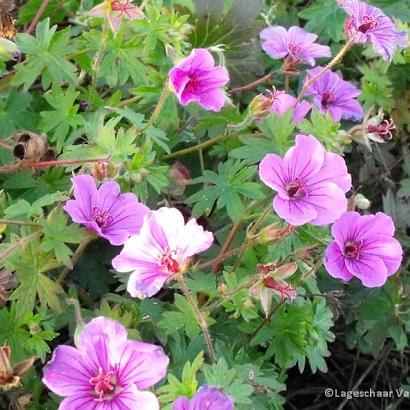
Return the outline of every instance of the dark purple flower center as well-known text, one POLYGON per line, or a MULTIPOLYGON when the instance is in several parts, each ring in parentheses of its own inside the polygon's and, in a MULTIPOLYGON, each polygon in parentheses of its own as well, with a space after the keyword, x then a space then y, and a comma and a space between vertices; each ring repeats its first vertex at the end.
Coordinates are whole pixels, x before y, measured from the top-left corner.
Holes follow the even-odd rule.
POLYGON ((322 98, 321 103, 324 108, 326 108, 335 101, 335 93, 329 90, 325 90, 322 95, 322 98))
POLYGON ((100 368, 97 375, 89 380, 89 382, 94 388, 94 394, 98 397, 94 400, 99 401, 110 400, 113 398, 114 394, 118 392, 118 387, 116 386, 117 382, 117 379, 114 371, 110 371, 106 372, 101 368, 100 368))
POLYGON ((194 76, 191 76, 191 77, 185 87, 184 90, 188 92, 194 92, 197 90, 199 83, 198 79, 194 76))
POLYGON ((112 224, 115 220, 115 218, 106 211, 103 210, 98 207, 94 207, 93 210, 93 215, 92 220, 95 221, 100 228, 104 228, 112 224))
POLYGON ((295 54, 301 51, 301 47, 298 45, 292 42, 291 42, 289 43, 288 44, 288 49, 291 53, 295 54))
POLYGON ((354 242, 348 240, 345 244, 344 250, 344 254, 347 258, 351 258, 358 259, 360 255, 361 250, 363 243, 364 242, 362 240, 354 242))
POLYGON ((377 134, 385 140, 389 140, 393 138, 391 130, 395 129, 395 126, 392 120, 388 121, 389 120, 384 120, 381 124, 377 125, 372 125, 370 123, 367 127, 367 132, 369 133, 373 133, 377 134))
POLYGON ((365 34, 370 31, 374 29, 377 26, 378 22, 370 16, 363 16, 362 20, 362 24, 358 27, 358 31, 365 34))
POLYGON ((295 178, 295 180, 291 182, 289 182, 286 186, 286 191, 290 198, 293 199, 298 199, 303 198, 307 196, 307 193, 303 186, 302 182, 299 178, 295 178))
POLYGON ((177 273, 180 269, 179 262, 175 259, 174 255, 176 254, 176 251, 172 251, 168 249, 167 249, 162 256, 160 260, 160 266, 169 272, 174 274, 177 273))

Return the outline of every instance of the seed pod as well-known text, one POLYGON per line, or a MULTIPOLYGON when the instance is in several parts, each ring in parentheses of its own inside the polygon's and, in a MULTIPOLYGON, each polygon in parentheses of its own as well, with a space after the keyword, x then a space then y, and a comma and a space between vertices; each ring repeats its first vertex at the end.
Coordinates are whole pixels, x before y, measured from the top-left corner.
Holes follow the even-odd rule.
POLYGON ((7 390, 20 385, 22 375, 29 370, 29 369, 33 364, 35 360, 35 357, 28 359, 17 364, 13 366, 10 360, 11 354, 11 350, 9 346, 5 344, 0 349, 0 386, 3 390, 7 390))
POLYGON ((31 162, 50 161, 55 159, 55 155, 54 151, 50 149, 48 145, 47 136, 43 134, 39 135, 32 132, 26 131, 21 131, 14 133, 14 138, 18 140, 13 149, 13 152, 16 158, 20 160, 25 160, 31 162))

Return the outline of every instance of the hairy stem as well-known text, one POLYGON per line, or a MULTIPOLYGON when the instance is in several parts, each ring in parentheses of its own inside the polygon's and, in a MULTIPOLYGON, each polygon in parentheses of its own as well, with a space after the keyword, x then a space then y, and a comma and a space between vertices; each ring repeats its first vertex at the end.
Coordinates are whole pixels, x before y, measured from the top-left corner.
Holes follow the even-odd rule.
POLYGON ((250 337, 250 342, 254 339, 259 332, 266 324, 270 322, 270 321, 273 316, 277 311, 283 304, 285 301, 285 299, 282 299, 270 312, 267 318, 263 320, 263 321, 256 329, 252 334, 250 337))
MULTIPOLYGON (((242 219, 240 219, 240 220, 235 223, 234 223, 228 236, 219 253, 218 258, 223 258, 225 254, 229 249, 236 236, 239 231, 242 224, 242 219)), ((218 271, 220 266, 220 260, 216 261, 212 267, 212 272, 215 276, 218 271)))
POLYGON ((246 243, 245 244, 228 252, 227 252, 222 255, 215 258, 210 261, 201 264, 196 267, 196 270, 202 270, 210 266, 213 266, 215 263, 220 262, 229 257, 236 254, 241 252, 254 245, 254 241, 246 243))
POLYGON ((264 76, 246 85, 239 87, 230 90, 230 93, 235 93, 243 91, 247 91, 252 89, 261 84, 270 80, 273 75, 279 71, 272 71, 270 72, 264 76))
POLYGON ((236 137, 240 136, 237 134, 221 134, 206 141, 190 147, 174 152, 170 154, 164 155, 161 159, 165 160, 180 156, 186 155, 200 150, 203 150, 212 146, 219 142, 229 138, 236 137))
POLYGON ((95 238, 95 234, 88 234, 81 243, 80 243, 72 257, 70 261, 70 267, 66 266, 59 276, 56 282, 57 284, 61 285, 64 281, 68 275, 74 268, 75 265, 91 241, 95 238))
MULTIPOLYGON (((272 210, 272 206, 270 204, 261 214, 251 228, 248 233, 248 238, 252 238, 253 235, 266 218, 268 215, 272 210)), ((247 245, 240 253, 237 259, 233 268, 232 272, 236 272, 236 271, 239 267, 243 257, 246 249, 247 249, 247 245)), ((246 246, 250 241, 250 243, 254 244, 254 239, 246 239, 245 244, 246 246)))
POLYGON ((324 74, 328 70, 332 68, 338 63, 339 63, 346 53, 349 51, 353 44, 353 40, 349 39, 342 48, 336 56, 324 67, 315 75, 309 78, 305 83, 296 101, 295 106, 302 100, 307 90, 312 84, 316 80, 324 74))
POLYGON ((192 296, 185 282, 184 278, 182 274, 177 276, 177 280, 179 284, 181 290, 187 300, 191 306, 197 318, 199 324, 202 330, 207 346, 210 358, 213 363, 216 363, 216 357, 211 338, 207 324, 204 316, 202 312, 199 308, 197 303, 192 296))
POLYGON ((0 219, 0 225, 21 225, 28 226, 41 227, 41 225, 37 223, 29 221, 16 220, 4 219, 0 219))
POLYGON ((158 117, 163 107, 169 92, 169 84, 167 80, 165 83, 157 104, 151 116, 146 124, 139 132, 140 133, 144 132, 146 130, 154 124, 158 117))
POLYGON ((106 45, 108 39, 109 29, 109 24, 107 19, 105 19, 103 27, 102 35, 98 51, 94 59, 92 66, 93 75, 92 76, 92 86, 95 87, 96 85, 98 75, 103 55, 106 45))

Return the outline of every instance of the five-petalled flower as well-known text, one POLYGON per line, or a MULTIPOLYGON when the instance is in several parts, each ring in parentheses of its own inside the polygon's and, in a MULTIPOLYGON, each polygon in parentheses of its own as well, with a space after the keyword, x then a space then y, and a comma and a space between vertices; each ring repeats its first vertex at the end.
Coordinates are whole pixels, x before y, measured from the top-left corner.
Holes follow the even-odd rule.
POLYGON ((215 62, 211 53, 205 49, 194 49, 189 56, 184 59, 176 66, 170 70, 169 75, 170 87, 174 92, 182 106, 185 106, 192 102, 197 103, 207 110, 220 111, 224 104, 225 100, 225 94, 221 88, 229 82, 229 76, 227 70, 221 66, 215 66, 215 62))
POLYGON ((175 208, 168 208, 164 207, 150 213, 145 217, 143 226, 139 234, 131 237, 127 240, 121 253, 113 259, 112 264, 115 269, 120 272, 132 272, 128 281, 127 289, 131 296, 141 298, 151 297, 161 289, 165 282, 177 274, 183 273, 186 269, 192 256, 208 249, 213 243, 213 233, 204 230, 195 219, 190 219, 186 224, 181 212, 175 208))
POLYGON ((394 274, 400 267, 403 252, 400 243, 393 237, 395 229, 392 218, 380 211, 374 215, 361 215, 356 212, 346 212, 332 225, 332 234, 335 240, 328 245, 325 255, 324 262, 326 268, 330 275, 336 278, 350 281, 353 277, 357 277, 365 287, 378 287, 384 285, 388 277, 394 274))
POLYGON ((114 181, 109 181, 104 183, 97 189, 94 179, 91 176, 83 174, 72 178, 72 182, 74 187, 74 200, 68 200, 63 208, 71 217, 74 222, 82 224, 88 229, 105 238, 113 245, 122 245, 132 234, 136 234, 140 231, 144 217, 148 213, 149 208, 139 202, 136 196, 132 193, 120 194, 120 186, 114 181))
POLYGON ((159 410, 159 404, 155 395, 144 390, 154 385, 166 375, 169 360, 161 347, 155 345, 127 339, 127 330, 116 321, 102 317, 97 317, 87 324, 80 334, 76 343, 76 348, 70 346, 60 345, 54 350, 52 359, 47 364, 44 369, 43 383, 52 391, 65 398, 59 406, 59 410, 84 410, 88 409, 99 410, 159 410))
MULTIPOLYGON (((339 75, 327 69, 320 77, 315 80, 307 90, 305 94, 313 97, 313 105, 324 113, 330 113, 333 121, 337 122, 343 119, 359 120, 363 118, 364 112, 356 97, 360 95, 361 91, 356 87, 347 81, 343 80, 339 75)), ((309 77, 313 77, 322 70, 322 67, 317 67, 307 70, 309 77)))
POLYGON ((329 47, 315 43, 318 36, 316 34, 310 33, 299 27, 293 26, 288 29, 280 26, 273 26, 264 29, 260 34, 261 44, 264 51, 271 57, 275 59, 280 59, 285 58, 284 67, 292 67, 295 69, 298 64, 307 64, 314 67, 316 58, 327 57, 331 57, 331 51, 329 47))
POLYGON ((359 44, 370 42, 375 52, 381 55, 386 61, 391 61, 398 47, 407 47, 408 43, 408 37, 406 32, 401 32, 397 31, 392 20, 383 13, 380 9, 359 0, 338 0, 339 5, 347 12, 349 16, 345 23, 345 30, 348 36, 354 43, 359 44))
POLYGON ((334 153, 327 152, 317 139, 312 136, 296 135, 296 146, 289 149, 283 158, 275 154, 267 154, 261 162, 259 168, 259 176, 263 182, 278 193, 273 200, 273 207, 277 214, 291 225, 298 226, 308 223, 316 225, 324 225, 336 221, 347 208, 347 201, 345 194, 351 187, 351 177, 347 170, 344 158, 334 153))

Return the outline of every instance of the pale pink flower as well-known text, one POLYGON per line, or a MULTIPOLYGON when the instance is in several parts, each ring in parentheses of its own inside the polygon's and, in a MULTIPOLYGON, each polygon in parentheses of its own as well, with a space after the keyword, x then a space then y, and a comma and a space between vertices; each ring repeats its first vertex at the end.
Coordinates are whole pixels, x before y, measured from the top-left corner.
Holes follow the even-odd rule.
POLYGON ((108 20, 111 30, 116 34, 119 30, 121 23, 123 19, 133 20, 136 19, 142 19, 146 18, 145 14, 141 11, 139 7, 133 4, 131 0, 119 1, 121 0, 105 0, 104 2, 96 6, 87 13, 90 17, 105 18, 108 20))
POLYGON ((140 298, 151 297, 161 289, 165 282, 177 274, 184 271, 188 265, 191 257, 208 249, 213 244, 213 236, 211 232, 205 231, 194 218, 185 223, 182 213, 177 209, 163 207, 156 211, 151 212, 146 216, 140 233, 129 238, 120 254, 112 260, 112 265, 118 272, 132 272, 129 278, 127 289, 131 296, 140 298))
POLYGON ((274 263, 259 265, 257 267, 260 273, 258 279, 249 291, 251 295, 260 299, 261 305, 266 317, 269 315, 271 308, 273 295, 279 295, 282 304, 286 300, 292 301, 296 298, 297 294, 296 290, 292 287, 293 286, 285 281, 297 271, 298 265, 294 262, 278 266, 274 263))

